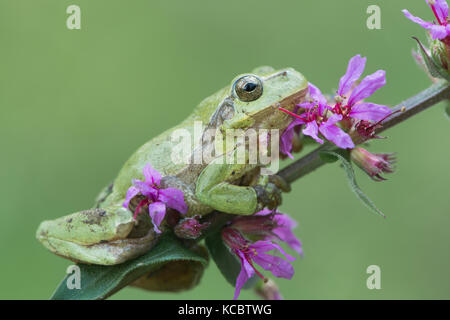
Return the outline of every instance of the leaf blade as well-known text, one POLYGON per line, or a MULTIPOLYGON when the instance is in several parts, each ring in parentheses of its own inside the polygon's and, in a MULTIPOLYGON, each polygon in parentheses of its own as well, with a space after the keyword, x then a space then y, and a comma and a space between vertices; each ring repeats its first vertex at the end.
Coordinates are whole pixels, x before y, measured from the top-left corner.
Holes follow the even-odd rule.
POLYGON ((187 260, 200 262, 206 266, 208 262, 204 257, 186 248, 171 234, 165 234, 160 240, 156 246, 152 248, 149 252, 135 259, 113 266, 106 266, 79 264, 81 275, 81 289, 67 289, 67 281, 70 275, 67 275, 60 283, 50 299, 57 300, 98 300, 105 299, 118 291, 144 274, 156 269, 166 262, 177 260, 187 260))
POLYGON ((385 215, 381 212, 364 192, 360 188, 356 181, 354 171, 350 161, 345 157, 337 152, 331 151, 322 151, 320 152, 326 154, 329 156, 333 156, 340 160, 341 160, 343 166, 346 173, 349 184, 352 190, 360 201, 373 212, 378 214, 385 218, 385 215))

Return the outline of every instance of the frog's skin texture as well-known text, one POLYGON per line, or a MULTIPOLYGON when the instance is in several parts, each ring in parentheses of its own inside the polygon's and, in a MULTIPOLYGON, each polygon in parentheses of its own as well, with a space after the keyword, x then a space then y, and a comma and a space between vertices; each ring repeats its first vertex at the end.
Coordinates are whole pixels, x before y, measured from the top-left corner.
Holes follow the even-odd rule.
POLYGON ((129 214, 129 210, 122 207, 113 207, 107 211, 102 209, 92 209, 79 212, 59 218, 54 220, 42 222, 38 229, 37 236, 38 240, 51 251, 60 256, 68 258, 75 262, 80 262, 92 264, 109 265, 121 263, 143 254, 152 248, 158 239, 156 234, 151 227, 143 234, 138 237, 128 237, 135 226, 135 222, 132 215, 129 214))
MULTIPOLYGON (((38 239, 49 249, 56 254, 76 261, 107 265, 120 263, 145 252, 153 246, 156 237, 151 227, 130 238, 136 227, 133 221, 133 203, 128 210, 122 207, 127 191, 134 179, 144 180, 142 172, 145 165, 149 163, 164 176, 161 182, 161 188, 173 187, 182 190, 189 209, 185 216, 204 215, 216 210, 234 214, 249 215, 262 208, 257 193, 253 187, 258 180, 260 165, 253 164, 216 164, 221 157, 233 155, 237 146, 226 146, 225 154, 219 154, 211 163, 195 164, 175 164, 171 158, 172 149, 180 142, 172 139, 172 132, 177 129, 185 129, 194 136, 194 122, 202 120, 205 129, 220 130, 224 132, 228 129, 279 129, 281 133, 292 120, 288 115, 278 110, 279 106, 292 111, 295 105, 303 101, 307 92, 307 80, 298 72, 290 68, 276 71, 269 67, 259 67, 251 73, 261 79, 263 88, 262 95, 254 101, 246 102, 239 99, 232 85, 244 75, 237 76, 229 85, 202 101, 188 118, 175 127, 164 132, 139 148, 124 165, 112 185, 106 188, 99 197, 95 209, 79 212, 51 221, 42 222, 37 232, 38 239), (85 218, 86 212, 97 212, 94 225, 87 223, 85 218), (95 210, 102 210, 102 216, 95 210)), ((203 149, 215 141, 200 138, 199 144, 203 149)), ((195 149, 192 157, 200 150, 195 149)))

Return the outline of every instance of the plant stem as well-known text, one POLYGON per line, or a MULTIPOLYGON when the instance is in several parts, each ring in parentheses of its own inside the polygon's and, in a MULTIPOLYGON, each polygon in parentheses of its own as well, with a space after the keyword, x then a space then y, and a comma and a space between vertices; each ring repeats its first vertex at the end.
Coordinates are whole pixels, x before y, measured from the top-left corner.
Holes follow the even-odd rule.
MULTIPOLYGON (((398 112, 382 122, 382 126, 375 131, 379 133, 392 127, 428 108, 446 99, 450 99, 450 86, 448 82, 444 81, 433 85, 416 95, 399 104, 393 108, 394 112, 404 108, 404 112, 398 112)), ((278 175, 285 179, 289 184, 318 168, 326 163, 319 156, 319 152, 327 150, 334 150, 338 149, 336 146, 330 143, 326 143, 303 157, 287 166, 278 172, 278 175)), ((360 140, 358 144, 365 142, 365 140, 360 140)))

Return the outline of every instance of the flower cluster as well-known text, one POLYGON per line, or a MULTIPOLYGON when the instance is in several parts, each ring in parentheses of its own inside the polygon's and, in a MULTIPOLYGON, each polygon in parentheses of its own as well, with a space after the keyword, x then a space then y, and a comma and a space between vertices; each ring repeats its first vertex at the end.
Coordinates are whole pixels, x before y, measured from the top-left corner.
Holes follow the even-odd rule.
POLYGON ((293 276, 294 270, 289 261, 294 261, 295 258, 286 253, 277 242, 286 242, 289 246, 300 254, 302 254, 301 243, 293 234, 292 229, 296 226, 296 222, 288 216, 277 211, 263 210, 251 216, 245 217, 239 217, 233 220, 231 224, 222 230, 222 239, 231 252, 236 255, 241 264, 241 269, 236 281, 235 294, 233 299, 237 299, 244 284, 256 274, 266 281, 267 280, 255 267, 255 263, 267 271, 271 271, 274 276, 289 279, 293 276), (276 251, 284 255, 287 261, 280 257, 268 254, 271 251, 276 251))
MULTIPOLYGON (((351 149, 355 147, 351 137, 345 130, 354 130, 358 133, 363 132, 362 127, 366 128, 371 128, 384 119, 393 113, 389 107, 372 103, 363 102, 364 99, 370 96, 377 90, 386 84, 385 75, 385 71, 379 70, 372 74, 367 76, 358 84, 357 83, 365 68, 366 58, 357 55, 350 59, 346 73, 341 78, 339 84, 339 88, 333 104, 328 102, 319 89, 311 83, 309 85, 309 92, 310 100, 298 105, 294 113, 280 107, 280 110, 289 114, 296 118, 294 120, 281 135, 281 152, 292 158, 291 152, 292 148, 292 138, 298 126, 304 126, 302 133, 313 138, 317 142, 323 144, 323 139, 318 135, 320 134, 326 139, 343 149, 351 149), (297 114, 300 109, 303 113, 297 114)), ((370 131, 367 135, 371 135, 370 131)))
POLYGON ((133 185, 128 190, 123 206, 128 209, 131 200, 138 195, 142 195, 144 198, 140 201, 135 210, 134 215, 135 220, 137 215, 143 207, 148 206, 148 211, 154 227, 155 232, 161 233, 159 227, 166 214, 167 207, 174 209, 183 214, 187 212, 188 208, 184 200, 184 196, 181 190, 174 188, 167 188, 163 189, 160 187, 161 181, 161 174, 148 164, 143 168, 144 181, 136 179, 132 180, 133 185))
POLYGON ((425 0, 433 12, 436 19, 436 23, 425 21, 418 17, 414 16, 406 9, 402 10, 405 16, 410 20, 418 24, 429 31, 432 39, 436 40, 440 40, 448 44, 450 43, 450 25, 448 25, 449 11, 448 3, 444 0, 425 0))

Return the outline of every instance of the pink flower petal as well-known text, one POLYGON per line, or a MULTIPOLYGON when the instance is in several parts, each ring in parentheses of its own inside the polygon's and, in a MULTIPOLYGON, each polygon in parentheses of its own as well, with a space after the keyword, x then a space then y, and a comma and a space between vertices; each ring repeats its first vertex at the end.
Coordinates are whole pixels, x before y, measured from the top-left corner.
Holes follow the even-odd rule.
POLYGON ((268 271, 271 271, 274 276, 289 279, 291 279, 294 274, 294 269, 292 265, 287 261, 278 256, 274 256, 264 253, 260 253, 253 258, 255 263, 256 263, 264 269, 268 271))
POLYGON ((127 191, 126 197, 124 202, 123 205, 124 208, 128 208, 130 202, 132 198, 133 198, 139 193, 139 189, 133 186, 131 186, 127 191))
POLYGON ((264 209, 254 214, 256 216, 265 216, 270 214, 274 211, 270 209, 265 208, 267 209, 264 209))
POLYGON ((280 138, 281 145, 280 147, 280 151, 284 154, 288 155, 292 160, 294 156, 290 153, 292 149, 292 143, 293 137, 295 133, 295 128, 300 125, 304 124, 304 121, 300 119, 296 118, 294 118, 294 119, 288 126, 282 134, 280 138))
POLYGON ((343 149, 354 148, 354 144, 350 136, 341 129, 334 124, 342 119, 342 115, 332 115, 326 122, 322 123, 319 129, 323 136, 328 140, 333 142, 339 147, 343 149))
POLYGON ((254 271, 241 252, 238 251, 236 252, 241 262, 241 269, 236 281, 234 299, 235 300, 237 300, 239 296, 241 290, 245 283, 254 275, 254 271))
MULTIPOLYGON (((435 0, 434 8, 435 8, 437 15, 440 21, 440 22, 444 23, 447 19, 449 15, 449 8, 447 3, 446 0, 435 0)), ((427 4, 431 7, 429 0, 427 0, 427 4)))
POLYGON ((309 102, 304 102, 296 105, 298 111, 298 108, 309 109, 314 107, 315 105, 315 103, 313 102, 307 101, 309 102))
POLYGON ((302 130, 302 133, 311 137, 316 141, 321 144, 323 144, 324 141, 318 137, 318 134, 319 130, 316 122, 314 121, 310 122, 308 122, 305 127, 306 128, 302 130))
POLYGON ((385 70, 379 70, 374 73, 365 77, 361 82, 352 92, 348 101, 348 106, 352 106, 358 102, 370 96, 377 90, 382 87, 386 84, 385 74, 385 70))
POLYGON ((391 114, 392 110, 387 106, 370 103, 360 103, 355 105, 351 108, 351 112, 349 114, 350 117, 362 120, 374 121, 376 122, 381 120, 391 114))
POLYGON ((331 126, 338 122, 342 120, 342 115, 334 114, 330 117, 329 117, 327 121, 321 124, 321 126, 331 126))
POLYGON ((404 13, 405 17, 414 22, 415 23, 419 24, 421 26, 426 29, 430 29, 433 25, 432 23, 428 22, 425 21, 418 17, 412 15, 408 10, 405 9, 401 11, 404 13))
POLYGON ((319 104, 325 105, 327 104, 327 100, 326 99, 323 95, 319 88, 312 84, 313 83, 308 83, 309 92, 311 99, 318 103, 319 104))
POLYGON ((174 188, 169 188, 165 189, 160 189, 159 192, 158 200, 164 202, 168 207, 176 210, 183 214, 185 214, 188 210, 188 208, 184 200, 184 195, 182 191, 178 189, 174 188))
POLYGON ((291 155, 292 146, 292 142, 295 132, 294 128, 292 126, 290 129, 286 129, 282 134, 280 138, 280 152, 286 155, 290 158, 292 159, 294 158, 292 154, 291 155))
POLYGON ((286 242, 289 247, 295 251, 302 257, 303 253, 302 245, 300 241, 294 234, 290 228, 284 228, 280 227, 274 229, 273 232, 281 241, 286 242))
POLYGON ((273 228, 273 233, 282 241, 286 242, 291 248, 301 255, 303 254, 302 246, 300 241, 291 230, 297 226, 297 222, 289 217, 288 215, 284 214, 278 214, 273 218, 278 226, 274 229, 273 228))
POLYGON ((277 244, 270 241, 262 240, 264 241, 257 241, 250 245, 250 248, 254 249, 259 253, 257 254, 262 253, 274 250, 278 250, 280 252, 285 256, 287 260, 293 261, 297 259, 288 254, 277 244))
POLYGON ((143 173, 145 178, 145 182, 148 183, 152 184, 157 185, 159 186, 161 179, 161 174, 156 170, 155 170, 148 162, 143 169, 143 173))
POLYGON ((135 179, 132 181, 134 186, 140 191, 140 193, 147 197, 151 198, 152 197, 156 197, 158 191, 147 183, 139 180, 135 179))
POLYGON ((446 26, 436 25, 434 25, 429 28, 429 29, 432 39, 436 40, 437 39, 441 40, 445 38, 446 38, 447 34, 448 34, 447 31, 446 26))
POLYGON ((159 228, 159 227, 165 216, 166 212, 166 207, 164 203, 158 201, 158 202, 151 203, 148 208, 149 208, 149 214, 151 218, 154 228, 155 232, 160 233, 162 232, 159 228))
POLYGON ((366 57, 362 58, 359 54, 350 59, 345 75, 340 78, 339 84, 338 95, 343 96, 348 93, 351 89, 355 81, 360 78, 364 70, 366 62, 366 57))

